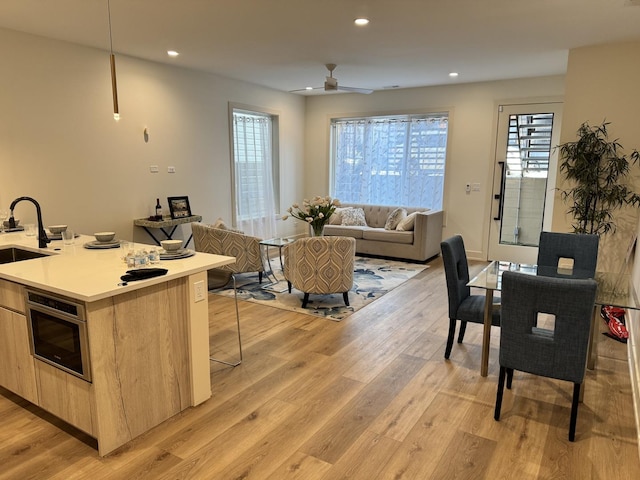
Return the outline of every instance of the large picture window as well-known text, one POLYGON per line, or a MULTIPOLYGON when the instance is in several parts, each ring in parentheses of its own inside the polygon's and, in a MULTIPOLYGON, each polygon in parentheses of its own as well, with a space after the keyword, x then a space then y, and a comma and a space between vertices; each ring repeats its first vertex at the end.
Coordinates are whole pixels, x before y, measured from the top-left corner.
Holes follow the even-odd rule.
POLYGON ((448 126, 448 114, 426 114, 422 115, 401 115, 335 119, 331 120, 332 195, 343 202, 388 205, 400 205, 441 209, 442 205, 448 126))
POLYGON ((274 149, 274 139, 277 128, 277 117, 266 113, 235 108, 232 108, 233 152, 234 224, 245 233, 263 238, 272 238, 277 234, 275 225, 277 192, 277 149, 274 149))

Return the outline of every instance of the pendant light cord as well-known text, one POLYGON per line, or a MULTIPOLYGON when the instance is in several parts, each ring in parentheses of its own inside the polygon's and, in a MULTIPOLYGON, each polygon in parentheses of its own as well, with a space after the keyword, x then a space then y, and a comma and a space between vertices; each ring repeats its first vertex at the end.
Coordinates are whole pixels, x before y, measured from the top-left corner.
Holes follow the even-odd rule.
POLYGON ((110 0, 107 0, 108 4, 108 21, 109 31, 110 49, 110 53, 113 54, 112 34, 111 17, 110 4, 110 0))

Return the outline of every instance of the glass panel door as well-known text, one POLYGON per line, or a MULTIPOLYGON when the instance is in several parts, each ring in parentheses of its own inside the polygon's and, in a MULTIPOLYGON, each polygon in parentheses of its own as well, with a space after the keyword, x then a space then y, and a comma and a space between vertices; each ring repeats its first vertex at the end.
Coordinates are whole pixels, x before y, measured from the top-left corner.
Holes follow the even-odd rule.
POLYGON ((506 260, 524 263, 534 263, 537 255, 537 248, 540 232, 550 227, 555 181, 556 162, 555 147, 558 144, 561 106, 558 102, 547 104, 502 106, 499 114, 494 181, 494 198, 489 243, 489 259, 506 260))

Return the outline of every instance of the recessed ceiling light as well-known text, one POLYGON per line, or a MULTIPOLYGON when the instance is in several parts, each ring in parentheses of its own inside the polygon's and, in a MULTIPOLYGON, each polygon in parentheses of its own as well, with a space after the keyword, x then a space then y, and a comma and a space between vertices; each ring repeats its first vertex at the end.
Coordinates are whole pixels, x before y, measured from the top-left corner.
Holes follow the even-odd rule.
POLYGON ((452 72, 448 74, 450 75, 449 76, 453 78, 458 77, 459 74, 456 72, 452 72))
POLYGON ((179 54, 180 53, 174 50, 168 50, 167 53, 170 57, 177 57, 179 54))
POLYGON ((308 87, 310 86, 304 88, 307 90, 313 90, 313 87, 308 87))
POLYGON ((359 26, 363 26, 368 24, 369 23, 369 19, 365 18, 358 18, 354 20, 354 23, 359 26))

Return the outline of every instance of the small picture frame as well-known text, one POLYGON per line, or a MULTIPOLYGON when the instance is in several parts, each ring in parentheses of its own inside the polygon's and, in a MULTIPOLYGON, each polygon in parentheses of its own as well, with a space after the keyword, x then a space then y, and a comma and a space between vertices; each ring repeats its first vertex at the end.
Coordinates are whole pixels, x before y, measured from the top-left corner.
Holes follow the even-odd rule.
POLYGON ((177 196, 175 197, 167 197, 170 213, 172 219, 178 219, 193 216, 190 209, 189 200, 187 196, 177 196))

